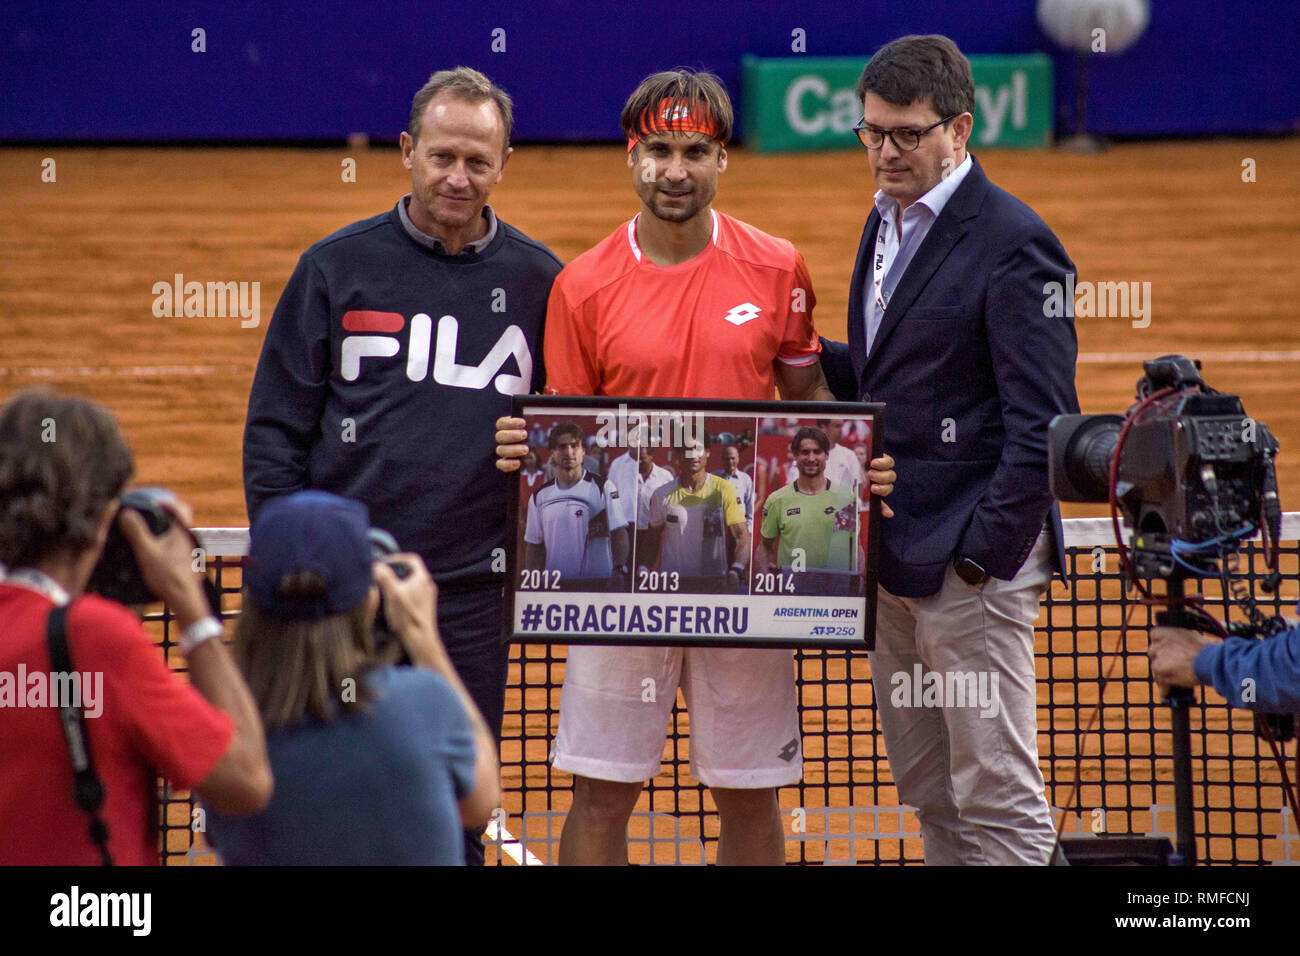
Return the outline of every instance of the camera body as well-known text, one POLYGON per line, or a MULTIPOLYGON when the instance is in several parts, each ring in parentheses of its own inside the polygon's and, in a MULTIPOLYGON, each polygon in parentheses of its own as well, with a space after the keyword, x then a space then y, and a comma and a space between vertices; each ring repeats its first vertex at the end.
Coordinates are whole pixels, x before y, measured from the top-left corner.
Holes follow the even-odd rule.
MULTIPOLYGON (((1219 577, 1219 564, 1236 553, 1244 540, 1262 528, 1274 546, 1280 537, 1281 513, 1274 463, 1279 444, 1265 425, 1248 417, 1238 396, 1214 391, 1203 382, 1197 364, 1182 356, 1170 355, 1146 362, 1137 387, 1137 403, 1124 415, 1058 415, 1049 425, 1049 478, 1052 494, 1060 501, 1108 502, 1113 470, 1116 503, 1132 533, 1129 557, 1135 577, 1168 581, 1171 594, 1181 595, 1185 577, 1219 577)), ((1233 598, 1250 614, 1251 622, 1229 625, 1230 634, 1247 638, 1266 638, 1286 628, 1282 617, 1265 618, 1249 593, 1233 598)), ((1201 610, 1183 605, 1168 612, 1187 626, 1223 633, 1201 610)), ((1275 738, 1288 741, 1294 733, 1290 717, 1267 716, 1275 738)), ((1279 577, 1275 565, 1260 587, 1274 593, 1279 577)))
MULTIPOLYGON (((404 645, 387 620, 382 594, 373 625, 376 650, 380 657, 399 665, 408 665, 412 663, 404 645)), ((368 532, 373 561, 385 561, 399 579, 406 579, 412 572, 410 565, 403 561, 387 560, 393 555, 399 553, 400 547, 394 537, 386 531, 372 527, 368 532)))
MULTIPOLYGON (((138 607, 161 601, 145 581, 132 547, 115 519, 111 524, 104 548, 87 584, 86 591, 132 607, 138 607)), ((173 492, 165 488, 143 486, 126 490, 120 498, 120 508, 139 512, 151 533, 156 537, 166 533, 175 521, 172 507, 177 499, 173 492)), ((202 580, 202 587, 210 612, 220 617, 221 599, 217 586, 205 575, 202 580)), ((198 540, 190 530, 190 539, 198 546, 198 540)))
MULTIPOLYGON (((134 552, 115 519, 111 525, 104 549, 85 590, 130 606, 148 605, 159 600, 145 582, 134 552)), ((168 506, 176 500, 174 494, 165 488, 155 487, 139 487, 127 490, 121 495, 120 508, 140 513, 154 537, 164 534, 172 525, 174 518, 168 506)))
POLYGON ((1049 480, 1053 495, 1060 501, 1099 502, 1109 501, 1111 463, 1118 448, 1119 458, 1115 465, 1115 496, 1125 522, 1133 531, 1131 556, 1136 575, 1169 579, 1182 571, 1195 574, 1211 569, 1206 562, 1235 550, 1238 541, 1266 523, 1271 531, 1280 531, 1281 514, 1272 462, 1279 446, 1265 425, 1247 417, 1239 396, 1212 391, 1205 384, 1195 363, 1183 356, 1166 356, 1144 363, 1145 376, 1138 381, 1138 403, 1125 415, 1058 415, 1049 426, 1049 480))

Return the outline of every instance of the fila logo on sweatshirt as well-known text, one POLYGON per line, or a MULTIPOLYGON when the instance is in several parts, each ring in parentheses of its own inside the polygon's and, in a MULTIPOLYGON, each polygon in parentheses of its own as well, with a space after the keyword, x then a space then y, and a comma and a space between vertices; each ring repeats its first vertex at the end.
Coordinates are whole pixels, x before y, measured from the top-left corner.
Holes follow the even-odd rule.
MULTIPOLYGON (((461 365, 456 360, 459 326, 455 316, 445 315, 438 320, 436 344, 432 340, 432 319, 428 314, 420 313, 412 317, 409 331, 406 373, 410 381, 421 382, 428 376, 431 354, 433 359, 433 377, 436 382, 453 387, 480 390, 491 384, 502 394, 524 394, 530 390, 533 364, 525 335, 518 326, 509 325, 490 351, 478 365, 461 365), (511 356, 516 359, 520 375, 498 374, 511 356)), ((395 335, 378 333, 398 333, 405 327, 405 318, 398 313, 351 309, 342 316, 344 331, 363 334, 349 334, 342 340, 340 373, 349 382, 359 379, 362 358, 392 358, 400 352, 402 343, 395 335)))

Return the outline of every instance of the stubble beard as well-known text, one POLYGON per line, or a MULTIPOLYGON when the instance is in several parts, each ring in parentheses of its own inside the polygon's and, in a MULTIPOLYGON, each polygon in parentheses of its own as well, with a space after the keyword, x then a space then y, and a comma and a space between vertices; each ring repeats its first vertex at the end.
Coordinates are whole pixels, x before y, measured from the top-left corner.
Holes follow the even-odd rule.
POLYGON ((650 204, 651 211, 658 219, 668 222, 685 222, 691 220, 700 212, 701 206, 695 193, 690 193, 690 200, 685 206, 677 208, 667 206, 657 191, 650 204))

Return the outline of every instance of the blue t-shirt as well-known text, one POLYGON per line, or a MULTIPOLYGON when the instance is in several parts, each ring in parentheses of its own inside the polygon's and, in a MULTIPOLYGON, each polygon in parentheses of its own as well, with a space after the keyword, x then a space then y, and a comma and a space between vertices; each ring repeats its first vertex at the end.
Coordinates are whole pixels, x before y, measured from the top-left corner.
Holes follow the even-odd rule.
POLYGON ((1300 628, 1291 628, 1262 641, 1235 637, 1204 647, 1194 659, 1194 673, 1201 682, 1211 684, 1232 706, 1264 713, 1289 714, 1300 712, 1300 628))
POLYGON ((427 669, 384 667, 367 678, 377 694, 365 713, 344 713, 329 723, 307 720, 291 728, 269 733, 267 743, 275 784, 271 802, 263 813, 253 816, 230 816, 208 810, 208 838, 229 865, 464 865, 464 846, 458 803, 474 786, 475 747, 470 719, 445 679, 427 669))

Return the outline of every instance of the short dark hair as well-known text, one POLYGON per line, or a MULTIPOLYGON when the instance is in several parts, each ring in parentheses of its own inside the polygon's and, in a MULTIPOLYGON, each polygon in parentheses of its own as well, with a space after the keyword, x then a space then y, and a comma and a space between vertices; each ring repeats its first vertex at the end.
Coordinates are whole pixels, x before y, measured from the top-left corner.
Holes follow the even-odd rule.
POLYGON ((573 436, 584 450, 586 435, 580 426, 572 422, 562 422, 553 427, 548 438, 548 446, 551 450, 555 450, 561 437, 565 435, 573 436))
POLYGON ((628 98, 620 116, 620 125, 626 138, 635 139, 642 135, 641 118, 644 111, 657 109, 662 101, 667 100, 670 113, 679 106, 701 106, 716 125, 718 134, 716 138, 723 146, 731 139, 734 116, 731 101, 720 78, 709 72, 679 68, 675 70, 656 73, 646 78, 628 98))
POLYGON ((943 35, 909 35, 891 41, 875 53, 864 67, 856 86, 857 99, 861 102, 867 92, 874 93, 890 104, 901 106, 928 101, 941 118, 974 111, 975 99, 973 79, 969 61, 952 40, 943 35))
POLYGON ((12 568, 31 566, 64 552, 80 553, 93 545, 106 507, 121 493, 134 470, 131 454, 111 414, 95 402, 34 388, 17 393, 0 410, 0 562, 12 568))
POLYGON ((713 436, 706 431, 701 430, 698 436, 685 433, 681 435, 681 444, 675 441, 668 446, 669 455, 675 460, 679 458, 684 458, 687 450, 698 440, 701 444, 706 457, 711 449, 713 442, 713 436))
POLYGON ((425 112, 431 100, 442 93, 448 93, 475 104, 490 100, 495 103, 502 120, 504 132, 503 152, 509 148, 513 127, 512 101, 509 95, 483 74, 469 67, 456 67, 455 69, 435 72, 415 95, 412 102, 408 132, 413 140, 418 140, 419 130, 425 112))
POLYGON ((806 439, 814 440, 823 452, 828 453, 830 446, 828 437, 825 432, 818 428, 805 426, 799 429, 792 438, 789 446, 791 453, 797 455, 802 441, 806 439))

